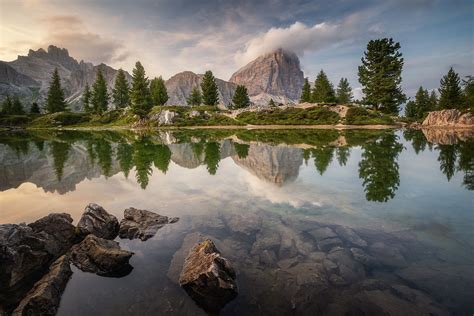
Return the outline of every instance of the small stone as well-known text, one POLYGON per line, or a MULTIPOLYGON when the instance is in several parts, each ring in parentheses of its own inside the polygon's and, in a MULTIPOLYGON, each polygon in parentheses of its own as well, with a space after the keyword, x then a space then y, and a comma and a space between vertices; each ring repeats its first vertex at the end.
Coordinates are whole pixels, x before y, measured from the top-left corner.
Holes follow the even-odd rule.
POLYGON ((93 234, 98 237, 112 240, 117 236, 119 229, 119 223, 116 217, 112 215, 105 211, 105 209, 98 205, 91 202, 86 208, 77 226, 80 230, 83 235, 93 234))
POLYGON ((319 228, 308 231, 309 234, 311 235, 318 241, 325 240, 323 239, 338 237, 337 235, 331 228, 327 227, 321 227, 323 228, 319 228))
POLYGON ((129 260, 133 254, 133 252, 122 250, 117 242, 100 238, 94 235, 88 235, 82 242, 72 247, 70 256, 73 264, 84 272, 90 272, 102 276, 121 277, 129 274, 133 268, 129 263, 129 260))
POLYGON ((231 264, 227 259, 223 258, 211 240, 207 239, 194 247, 189 254, 185 261, 183 269, 180 276, 179 283, 197 304, 206 311, 210 313, 217 313, 230 301, 235 298, 238 292, 236 281, 236 274, 231 264))

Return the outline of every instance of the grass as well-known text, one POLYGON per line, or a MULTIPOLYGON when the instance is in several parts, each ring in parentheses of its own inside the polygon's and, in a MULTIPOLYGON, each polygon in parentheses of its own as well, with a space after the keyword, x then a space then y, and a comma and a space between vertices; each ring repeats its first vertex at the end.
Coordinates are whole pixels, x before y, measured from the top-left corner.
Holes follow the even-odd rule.
POLYGON ((67 126, 79 124, 84 122, 88 122, 90 119, 90 115, 86 113, 64 112, 58 112, 56 113, 46 114, 38 117, 31 122, 31 127, 50 127, 67 126))
POLYGON ((31 116, 25 115, 0 115, 0 126, 7 127, 21 127, 27 125, 31 122, 32 118, 31 116))
POLYGON ((360 107, 353 107, 348 109, 345 119, 347 125, 389 125, 394 124, 393 119, 389 116, 379 112, 373 111, 360 107))
POLYGON ((274 108, 263 111, 255 112, 244 112, 238 115, 236 119, 246 124, 261 125, 330 125, 337 124, 340 118, 338 114, 328 109, 319 107, 313 107, 304 109, 294 108, 280 109, 274 108))

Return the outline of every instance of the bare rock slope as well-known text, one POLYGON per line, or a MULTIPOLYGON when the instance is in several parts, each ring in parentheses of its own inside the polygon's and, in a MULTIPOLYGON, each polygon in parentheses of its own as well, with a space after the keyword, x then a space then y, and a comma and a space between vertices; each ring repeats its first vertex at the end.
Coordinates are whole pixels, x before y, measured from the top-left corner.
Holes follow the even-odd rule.
POLYGON ((459 110, 453 109, 444 110, 429 112, 428 116, 425 119, 422 124, 423 127, 445 127, 462 128, 467 127, 474 128, 474 116, 471 112, 463 113, 459 110))

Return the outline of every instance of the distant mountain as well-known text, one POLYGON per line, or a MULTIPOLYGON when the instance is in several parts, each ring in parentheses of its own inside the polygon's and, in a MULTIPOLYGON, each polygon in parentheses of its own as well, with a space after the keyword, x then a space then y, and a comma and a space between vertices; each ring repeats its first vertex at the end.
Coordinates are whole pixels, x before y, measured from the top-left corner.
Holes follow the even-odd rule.
MULTIPOLYGON (((19 56, 16 60, 9 62, 0 61, 0 103, 7 95, 14 96, 19 96, 27 107, 33 102, 37 102, 43 106, 53 69, 58 68, 66 98, 72 110, 77 111, 82 109, 82 94, 86 83, 93 84, 98 68, 102 68, 110 93, 118 71, 106 64, 94 65, 88 62, 78 61, 70 56, 67 49, 51 45, 46 49, 30 50, 27 56, 19 56)), ((297 102, 300 96, 304 78, 300 66, 299 59, 294 53, 280 49, 259 57, 233 74, 229 82, 216 78, 219 94, 219 102, 221 107, 225 107, 230 103, 237 85, 245 85, 254 104, 266 106, 271 98, 277 103, 297 102)), ((186 70, 173 76, 166 82, 169 98, 167 105, 187 105, 186 100, 194 87, 199 87, 203 76, 186 70)), ((131 75, 125 71, 127 80, 131 81, 131 75)))
MULTIPOLYGON (((0 101, 8 95, 18 95, 26 103, 37 101, 40 105, 44 103, 52 73, 56 67, 58 69, 67 101, 71 106, 73 110, 80 110, 82 107, 81 97, 86 83, 92 85, 95 79, 98 68, 101 67, 108 85, 110 92, 113 86, 117 72, 117 70, 104 64, 96 65, 82 61, 78 62, 77 60, 70 56, 67 49, 50 45, 47 51, 41 48, 36 51, 30 50, 27 56, 20 56, 15 60, 11 62, 0 62, 0 101)), ((131 76, 126 72, 126 77, 130 82, 131 76)))
POLYGON ((270 99, 280 103, 295 102, 299 101, 304 80, 303 72, 300 68, 300 62, 296 54, 282 49, 279 49, 270 53, 261 56, 240 69, 232 75, 229 81, 239 85, 244 85, 247 87, 251 101, 257 104, 267 104, 270 99))
MULTIPOLYGON (((184 71, 173 76, 165 82, 169 98, 166 105, 187 105, 187 99, 194 87, 199 89, 203 76, 202 74, 196 74, 190 71, 184 71)), ((235 84, 216 78, 216 82, 218 87, 219 97, 219 104, 226 106, 231 102, 236 86, 235 84)))

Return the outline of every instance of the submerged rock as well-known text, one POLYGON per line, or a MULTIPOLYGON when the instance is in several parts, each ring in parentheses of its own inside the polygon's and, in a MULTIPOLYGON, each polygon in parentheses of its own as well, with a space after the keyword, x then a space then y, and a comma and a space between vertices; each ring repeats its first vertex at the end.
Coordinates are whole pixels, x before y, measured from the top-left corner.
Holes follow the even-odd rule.
POLYGON ((138 238, 145 241, 154 236, 158 230, 164 226, 165 224, 178 222, 179 218, 173 217, 171 218, 164 216, 145 210, 141 210, 133 208, 129 208, 124 211, 124 219, 120 223, 119 234, 120 238, 124 238, 133 239, 138 238))
POLYGON ((238 294, 235 272, 231 264, 227 259, 223 258, 211 240, 207 239, 194 247, 186 258, 184 266, 180 276, 179 283, 201 308, 209 312, 216 313, 222 308, 238 294))
POLYGON ((88 204, 85 209, 85 210, 77 226, 81 233, 85 235, 92 234, 98 237, 106 239, 113 239, 117 236, 119 229, 119 223, 116 217, 106 212, 105 209, 98 205, 93 203, 88 204))
POLYGON ((74 265, 85 272, 95 273, 100 276, 121 277, 130 273, 133 268, 129 263, 129 260, 134 253, 120 248, 118 242, 113 241, 100 238, 94 235, 88 235, 81 243, 72 247, 71 252, 71 260, 74 265))
POLYGON ((23 315, 55 315, 59 306, 61 296, 72 274, 68 257, 64 255, 52 264, 49 269, 49 272, 38 281, 14 311, 12 315, 16 316, 23 315))
POLYGON ((1 288, 7 288, 12 287, 23 280, 27 280, 31 275, 39 273, 46 269, 51 261, 62 255, 72 246, 76 239, 75 228, 72 224, 72 218, 67 214, 51 214, 28 225, 22 224, 18 225, 14 224, 8 224, 0 225, 0 280, 1 288))

